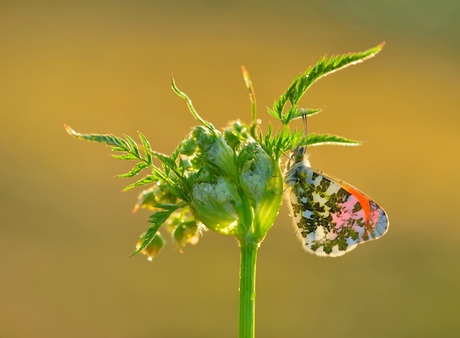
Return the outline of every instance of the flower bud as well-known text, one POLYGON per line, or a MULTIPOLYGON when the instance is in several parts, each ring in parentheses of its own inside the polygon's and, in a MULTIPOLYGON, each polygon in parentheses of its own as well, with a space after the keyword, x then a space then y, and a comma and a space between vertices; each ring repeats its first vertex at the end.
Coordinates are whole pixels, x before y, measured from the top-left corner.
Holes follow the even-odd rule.
POLYGON ((211 229, 224 234, 230 234, 237 224, 238 216, 238 209, 242 204, 241 199, 234 185, 228 180, 222 176, 214 178, 214 181, 195 183, 193 187, 191 207, 197 219, 201 221, 206 226, 211 229))
POLYGON ((181 223, 174 228, 172 235, 174 239, 180 247, 184 247, 186 244, 190 244, 194 245, 198 243, 199 239, 199 230, 198 225, 194 222, 189 222, 187 223, 181 223))
POLYGON ((260 146, 257 142, 253 141, 246 144, 246 146, 242 152, 250 152, 245 159, 241 172, 241 181, 242 187, 246 195, 257 203, 258 203, 264 194, 267 183, 273 175, 273 169, 274 165, 273 161, 270 157, 260 146))
POLYGON ((279 166, 250 134, 247 126, 239 121, 229 122, 224 132, 224 136, 216 130, 203 126, 196 126, 179 147, 179 151, 191 191, 190 210, 197 221, 203 224, 210 229, 223 234, 233 234, 239 237, 250 232, 259 239, 263 238, 273 223, 281 204, 281 197, 283 189, 283 181, 279 166), (254 223, 257 229, 250 229, 254 223))
POLYGON ((181 146, 181 153, 189 156, 194 145, 196 147, 194 152, 195 158, 200 160, 200 164, 195 162, 196 167, 203 165, 211 165, 216 171, 220 171, 225 174, 233 178, 237 177, 237 168, 234 161, 235 153, 225 141, 220 132, 216 130, 212 131, 203 126, 196 126, 192 131, 188 139, 184 140, 181 146))
POLYGON ((278 163, 273 160, 257 142, 252 141, 247 143, 240 154, 245 158, 243 167, 241 171, 241 185, 245 194, 250 200, 253 212, 254 235, 261 240, 272 226, 281 206, 283 187, 283 180, 278 163), (245 157, 244 152, 251 152, 245 157))
POLYGON ((201 233, 203 227, 198 224, 196 220, 191 213, 188 207, 180 211, 174 212, 168 219, 166 223, 167 229, 171 233, 173 240, 177 243, 179 247, 183 247, 187 244, 191 244, 194 245, 198 243, 201 233))
POLYGON ((241 143, 247 140, 252 138, 249 133, 247 126, 239 120, 235 120, 237 121, 232 121, 228 123, 227 127, 225 128, 224 135, 225 140, 230 147, 235 150, 239 149, 241 143))
MULTIPOLYGON (((150 243, 141 251, 141 253, 148 256, 148 260, 151 261, 157 256, 163 247, 165 242, 165 241, 160 232, 157 232, 150 243)), ((136 245, 136 250, 140 247, 146 233, 143 233, 140 237, 136 245)))
POLYGON ((150 210, 157 210, 157 205, 162 204, 172 204, 176 203, 177 199, 174 195, 173 196, 165 182, 157 181, 154 186, 141 192, 135 205, 133 211, 133 213, 142 208, 146 208, 150 210))

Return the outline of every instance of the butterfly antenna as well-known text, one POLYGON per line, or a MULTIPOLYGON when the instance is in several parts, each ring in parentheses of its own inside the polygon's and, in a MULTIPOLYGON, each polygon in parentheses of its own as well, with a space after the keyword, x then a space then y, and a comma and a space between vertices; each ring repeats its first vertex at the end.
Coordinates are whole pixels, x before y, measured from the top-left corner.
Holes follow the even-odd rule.
POLYGON ((307 122, 307 117, 306 113, 302 113, 302 118, 304 126, 305 142, 306 142, 305 145, 305 149, 304 153, 306 153, 308 140, 307 122))

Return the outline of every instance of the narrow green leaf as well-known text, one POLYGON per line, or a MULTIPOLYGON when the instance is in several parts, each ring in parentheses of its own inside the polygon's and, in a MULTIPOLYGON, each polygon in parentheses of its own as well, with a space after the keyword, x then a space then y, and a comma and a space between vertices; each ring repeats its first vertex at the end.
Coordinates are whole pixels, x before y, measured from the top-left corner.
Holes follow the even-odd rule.
POLYGON ((158 176, 154 175, 149 175, 125 187, 122 191, 127 191, 133 188, 145 185, 150 184, 157 181, 159 178, 158 176))
POLYGON ((212 132, 217 135, 218 135, 216 130, 212 124, 202 118, 198 113, 194 107, 191 99, 184 93, 178 89, 176 85, 173 76, 172 79, 171 86, 173 90, 177 95, 185 100, 189 109, 193 116, 205 126, 212 132))
POLYGON ((130 148, 133 154, 134 154, 138 157, 136 158, 140 158, 140 155, 139 150, 137 144, 130 136, 126 135, 125 136, 125 137, 128 142, 130 146, 130 148))
POLYGON ((129 257, 130 258, 138 254, 146 247, 150 244, 158 231, 162 223, 156 223, 152 225, 151 225, 147 231, 146 232, 140 245, 129 257))
POLYGON ((277 119, 281 120, 282 119, 280 114, 274 109, 267 108, 267 110, 269 114, 277 119))
POLYGON ((287 91, 281 95, 279 99, 275 101, 273 106, 273 110, 280 120, 282 120, 282 113, 285 105, 288 99, 288 93, 287 91))
POLYGON ((111 157, 116 159, 123 160, 139 160, 139 158, 135 155, 131 153, 127 153, 125 154, 110 154, 111 157))
POLYGON ((109 146, 110 150, 114 152, 125 152, 128 150, 126 149, 121 147, 115 146, 109 146))
POLYGON ((152 149, 150 144, 146 137, 140 132, 138 134, 143 146, 145 160, 149 163, 152 163, 152 157, 151 155, 152 149))
POLYGON ((294 110, 290 119, 290 121, 297 119, 302 118, 303 115, 310 116, 320 113, 323 109, 321 108, 317 109, 301 108, 300 109, 296 109, 294 110))
POLYGON ((249 92, 249 96, 251 104, 252 119, 251 128, 252 135, 254 135, 254 128, 255 128, 257 124, 256 111, 256 101, 254 89, 252 82, 250 78, 249 74, 244 66, 242 66, 242 72, 246 87, 247 88, 249 92))
POLYGON ((145 168, 149 166, 149 164, 145 162, 140 162, 134 166, 128 173, 117 175, 118 178, 127 178, 132 177, 136 175, 145 168))
POLYGON ((173 169, 177 167, 175 162, 168 156, 159 152, 158 152, 151 150, 151 154, 158 159, 167 167, 171 169, 173 169))
POLYGON ((122 139, 114 135, 110 134, 85 134, 79 133, 74 130, 68 125, 63 125, 68 134, 78 139, 96 142, 100 143, 104 143, 110 146, 118 147, 124 150, 128 149, 126 142, 122 139))
POLYGON ((320 135, 316 134, 310 134, 308 135, 308 139, 307 146, 330 145, 355 146, 362 145, 362 141, 358 141, 350 139, 335 135, 323 134, 320 135))

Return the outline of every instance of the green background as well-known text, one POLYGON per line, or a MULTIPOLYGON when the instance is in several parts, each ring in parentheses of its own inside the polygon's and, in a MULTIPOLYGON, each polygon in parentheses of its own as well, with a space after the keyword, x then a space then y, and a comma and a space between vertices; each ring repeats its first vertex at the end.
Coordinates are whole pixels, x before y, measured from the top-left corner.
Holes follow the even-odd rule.
POLYGON ((387 210, 391 225, 386 237, 362 246, 340 259, 321 259, 305 253, 298 242, 285 205, 259 253, 256 321, 258 337, 458 337, 460 333, 460 280, 459 167, 460 1, 226 1, 110 1, 0 1, 0 199, 0 337, 237 337, 239 252, 235 239, 207 232, 197 246, 186 247, 183 254, 170 243, 153 263, 140 256, 128 259, 139 234, 147 227, 148 212, 130 213, 138 192, 118 193, 129 182, 113 179, 113 175, 127 171, 129 164, 110 159, 104 146, 74 140, 66 135, 62 125, 67 122, 78 131, 135 135, 137 129, 147 135, 154 149, 169 154, 195 123, 184 102, 169 88, 172 71, 179 88, 189 95, 202 116, 220 128, 236 117, 250 122, 250 105, 239 67, 245 64, 254 82, 263 129, 270 120, 264 110, 286 89, 293 77, 324 55, 361 51, 386 41, 384 51, 376 58, 323 79, 312 88, 302 100, 302 106, 328 108, 309 122, 311 132, 332 133, 367 141, 361 148, 323 147, 311 149, 311 165, 361 188, 387 210))

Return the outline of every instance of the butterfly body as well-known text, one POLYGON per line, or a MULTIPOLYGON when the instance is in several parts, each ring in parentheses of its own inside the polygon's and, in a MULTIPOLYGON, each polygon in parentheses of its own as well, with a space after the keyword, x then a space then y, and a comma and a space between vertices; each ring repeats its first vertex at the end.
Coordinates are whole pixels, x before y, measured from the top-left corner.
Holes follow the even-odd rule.
POLYGON ((319 256, 338 257, 354 249, 360 243, 374 239, 384 235, 388 228, 388 218, 384 210, 375 203, 372 199, 352 186, 334 177, 315 169, 311 168, 305 153, 305 147, 296 147, 293 152, 288 163, 285 175, 285 182, 290 188, 289 196, 292 212, 298 235, 303 243, 306 250, 319 256))

